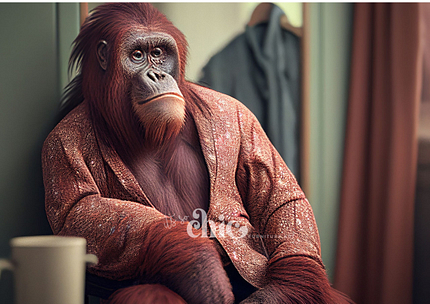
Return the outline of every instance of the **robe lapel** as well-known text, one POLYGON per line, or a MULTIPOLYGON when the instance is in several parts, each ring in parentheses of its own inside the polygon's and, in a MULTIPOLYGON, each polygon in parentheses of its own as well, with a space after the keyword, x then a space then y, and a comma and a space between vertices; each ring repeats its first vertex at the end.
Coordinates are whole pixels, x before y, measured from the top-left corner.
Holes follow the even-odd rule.
POLYGON ((102 156, 106 162, 110 167, 116 176, 118 180, 123 187, 126 192, 130 194, 134 201, 138 202, 144 205, 150 206, 155 208, 150 201, 146 195, 143 191, 136 178, 124 163, 119 156, 116 151, 107 145, 106 145, 104 141, 99 139, 99 135, 95 129, 96 136, 98 141, 102 156))

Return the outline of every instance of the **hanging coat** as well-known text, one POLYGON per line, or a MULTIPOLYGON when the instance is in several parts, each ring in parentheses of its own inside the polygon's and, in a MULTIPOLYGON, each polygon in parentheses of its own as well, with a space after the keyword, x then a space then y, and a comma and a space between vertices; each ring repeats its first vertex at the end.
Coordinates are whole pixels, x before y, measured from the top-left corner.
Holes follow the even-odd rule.
POLYGON ((199 82, 203 85, 234 97, 242 102, 254 113, 272 142, 292 172, 299 180, 299 129, 300 107, 300 38, 294 34, 282 28, 280 24, 280 17, 285 13, 274 4, 268 23, 251 26, 247 26, 245 32, 234 39, 221 51, 212 57, 202 71, 202 76, 199 82))

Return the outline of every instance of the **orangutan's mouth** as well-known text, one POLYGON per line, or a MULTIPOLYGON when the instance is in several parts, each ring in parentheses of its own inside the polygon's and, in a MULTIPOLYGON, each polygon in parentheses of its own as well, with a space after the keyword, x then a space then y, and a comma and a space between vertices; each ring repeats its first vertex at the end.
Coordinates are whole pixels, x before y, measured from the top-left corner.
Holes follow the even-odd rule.
POLYGON ((151 97, 151 98, 143 100, 144 101, 137 101, 137 104, 141 105, 152 102, 152 101, 160 99, 171 98, 184 100, 184 97, 180 94, 173 92, 168 92, 170 93, 165 93, 151 97))

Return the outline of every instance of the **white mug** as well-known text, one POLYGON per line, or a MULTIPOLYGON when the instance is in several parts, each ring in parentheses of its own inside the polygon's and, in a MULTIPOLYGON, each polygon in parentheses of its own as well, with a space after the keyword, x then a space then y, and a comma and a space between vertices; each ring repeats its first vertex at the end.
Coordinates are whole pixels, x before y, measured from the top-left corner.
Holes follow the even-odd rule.
POLYGON ((39 236, 19 237, 11 239, 10 243, 12 251, 11 256, 11 260, 0 259, 0 276, 2 270, 7 269, 14 271, 15 297, 15 303, 20 304, 80 304, 84 303, 85 270, 86 263, 92 263, 96 264, 98 260, 96 256, 92 254, 86 254, 86 239, 78 237, 51 236, 39 236))

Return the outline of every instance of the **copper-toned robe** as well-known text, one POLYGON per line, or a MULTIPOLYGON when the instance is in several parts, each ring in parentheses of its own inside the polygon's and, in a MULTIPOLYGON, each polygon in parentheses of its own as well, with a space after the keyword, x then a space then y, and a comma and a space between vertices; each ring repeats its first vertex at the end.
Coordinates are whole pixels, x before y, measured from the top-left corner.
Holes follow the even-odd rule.
MULTIPOLYGON (((209 109, 197 110, 192 113, 197 126, 201 145, 210 176, 210 202, 208 216, 210 227, 241 275, 256 287, 264 286, 268 259, 297 255, 310 257, 321 263, 319 237, 311 207, 291 173, 268 139, 255 117, 248 109, 235 99, 208 89, 193 85, 193 90, 209 104, 209 109)), ((135 178, 113 149, 100 140, 92 125, 88 104, 84 101, 59 123, 45 141, 42 153, 47 215, 54 233, 61 235, 81 236, 87 239, 89 252, 98 255, 99 264, 90 268, 91 273, 117 280, 135 278, 144 256, 140 255, 143 231, 155 220, 166 218, 166 230, 172 222, 153 207, 135 178)))

